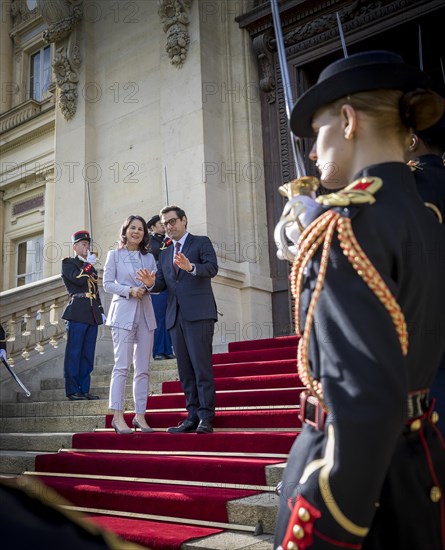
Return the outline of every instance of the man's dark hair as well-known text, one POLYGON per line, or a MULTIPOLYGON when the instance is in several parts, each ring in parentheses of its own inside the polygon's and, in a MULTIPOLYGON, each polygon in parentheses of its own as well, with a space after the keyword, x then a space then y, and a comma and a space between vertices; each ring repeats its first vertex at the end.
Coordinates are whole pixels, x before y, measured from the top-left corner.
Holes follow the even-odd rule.
POLYGON ((181 219, 185 216, 186 216, 185 211, 179 207, 175 205, 168 205, 164 207, 163 207, 161 211, 160 210, 160 215, 162 215, 172 211, 175 211, 176 215, 181 219))

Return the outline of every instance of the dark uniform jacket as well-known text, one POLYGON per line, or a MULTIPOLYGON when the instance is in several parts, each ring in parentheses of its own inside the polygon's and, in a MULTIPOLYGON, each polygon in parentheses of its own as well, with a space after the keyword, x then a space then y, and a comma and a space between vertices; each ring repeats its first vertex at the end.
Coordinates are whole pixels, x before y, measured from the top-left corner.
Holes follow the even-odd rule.
POLYGON ((172 240, 168 237, 164 235, 156 233, 152 233, 150 236, 149 248, 149 252, 153 255, 157 263, 159 258, 159 254, 172 244, 172 240))
POLYGON ((71 298, 64 310, 62 318, 66 320, 99 325, 103 324, 102 316, 103 310, 98 289, 98 275, 93 265, 83 261, 77 256, 74 258, 65 258, 62 262, 62 279, 71 298))
POLYGON ((418 157, 418 162, 414 171, 417 189, 421 197, 428 207, 435 206, 441 214, 443 223, 445 224, 445 167, 442 159, 439 155, 429 154, 418 157))
POLYGON ((0 349, 2 349, 6 350, 6 334, 1 324, 0 325, 0 349))
MULTIPOLYGON (((442 548, 440 541, 440 504, 431 498, 431 489, 439 482, 445 490, 445 452, 440 446, 437 430, 429 418, 423 419, 420 431, 412 432, 406 426, 408 392, 429 388, 445 350, 445 230, 424 206, 416 190, 414 176, 403 163, 392 162, 370 166, 356 176, 379 176, 384 186, 375 195, 376 203, 344 207, 331 207, 351 219, 355 237, 400 306, 407 323, 409 340, 408 355, 403 355, 396 330, 388 312, 351 264, 340 247, 337 233, 333 239, 325 279, 316 310, 309 351, 309 362, 313 378, 321 381, 329 414, 324 429, 318 430, 305 423, 291 451, 283 480, 279 516, 277 520, 275 547, 281 544, 291 521, 305 525, 306 518, 291 518, 297 498, 304 503, 314 529, 314 543, 301 547, 317 550, 345 548, 381 550, 413 550, 442 548), (436 473, 431 475, 426 446, 436 473)), ((304 321, 320 267, 321 248, 307 265, 300 310, 304 321)), ((328 209, 321 206, 314 219, 328 209)))

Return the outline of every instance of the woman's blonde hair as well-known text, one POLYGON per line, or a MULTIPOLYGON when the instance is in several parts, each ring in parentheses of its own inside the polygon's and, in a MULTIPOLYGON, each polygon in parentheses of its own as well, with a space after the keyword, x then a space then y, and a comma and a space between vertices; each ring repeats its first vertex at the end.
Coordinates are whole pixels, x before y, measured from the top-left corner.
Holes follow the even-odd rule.
POLYGON ((397 134, 402 141, 408 139, 411 132, 428 128, 437 122, 440 118, 444 109, 443 99, 437 94, 431 90, 417 90, 405 93, 399 90, 388 90, 382 89, 355 93, 331 103, 330 112, 337 112, 344 103, 350 104, 355 110, 365 112, 371 121, 382 133, 393 132, 397 134))

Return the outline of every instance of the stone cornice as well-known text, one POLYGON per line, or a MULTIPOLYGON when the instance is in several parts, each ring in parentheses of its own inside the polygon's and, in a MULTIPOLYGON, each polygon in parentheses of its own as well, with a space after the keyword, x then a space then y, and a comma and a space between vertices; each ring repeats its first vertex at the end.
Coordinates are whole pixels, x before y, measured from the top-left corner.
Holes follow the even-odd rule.
POLYGON ((23 145, 30 141, 42 136, 50 132, 54 132, 55 118, 54 108, 50 108, 17 126, 9 130, 4 133, 0 142, 0 151, 3 156, 6 153, 10 150, 23 145))
POLYGON ((23 103, 11 109, 0 116, 0 135, 31 119, 41 113, 41 104, 33 99, 29 99, 23 103))

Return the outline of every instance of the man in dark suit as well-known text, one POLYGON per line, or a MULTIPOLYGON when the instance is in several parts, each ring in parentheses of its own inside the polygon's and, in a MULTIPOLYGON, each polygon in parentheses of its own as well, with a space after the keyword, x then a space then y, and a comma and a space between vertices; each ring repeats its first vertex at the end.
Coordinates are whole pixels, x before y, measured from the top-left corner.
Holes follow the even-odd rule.
POLYGON ((161 221, 174 244, 159 256, 158 270, 155 274, 143 269, 138 271, 139 278, 151 292, 159 292, 166 288, 169 292, 166 316, 166 326, 170 331, 177 360, 179 376, 186 398, 187 418, 177 426, 167 429, 171 433, 212 433, 215 413, 215 389, 212 362, 212 342, 217 314, 216 305, 210 281, 218 272, 217 258, 210 239, 206 236, 196 236, 187 232, 187 218, 185 212, 177 206, 166 206, 160 211, 161 221))
POLYGON ((92 400, 100 398, 89 393, 91 373, 93 369, 98 326, 102 324, 105 318, 98 290, 98 276, 95 268, 96 256, 90 252, 90 235, 88 231, 83 230, 75 232, 72 236, 73 249, 76 256, 63 259, 61 276, 68 292, 70 299, 61 317, 66 321, 67 335, 67 342, 65 352, 64 369, 66 396, 71 400, 92 400))

